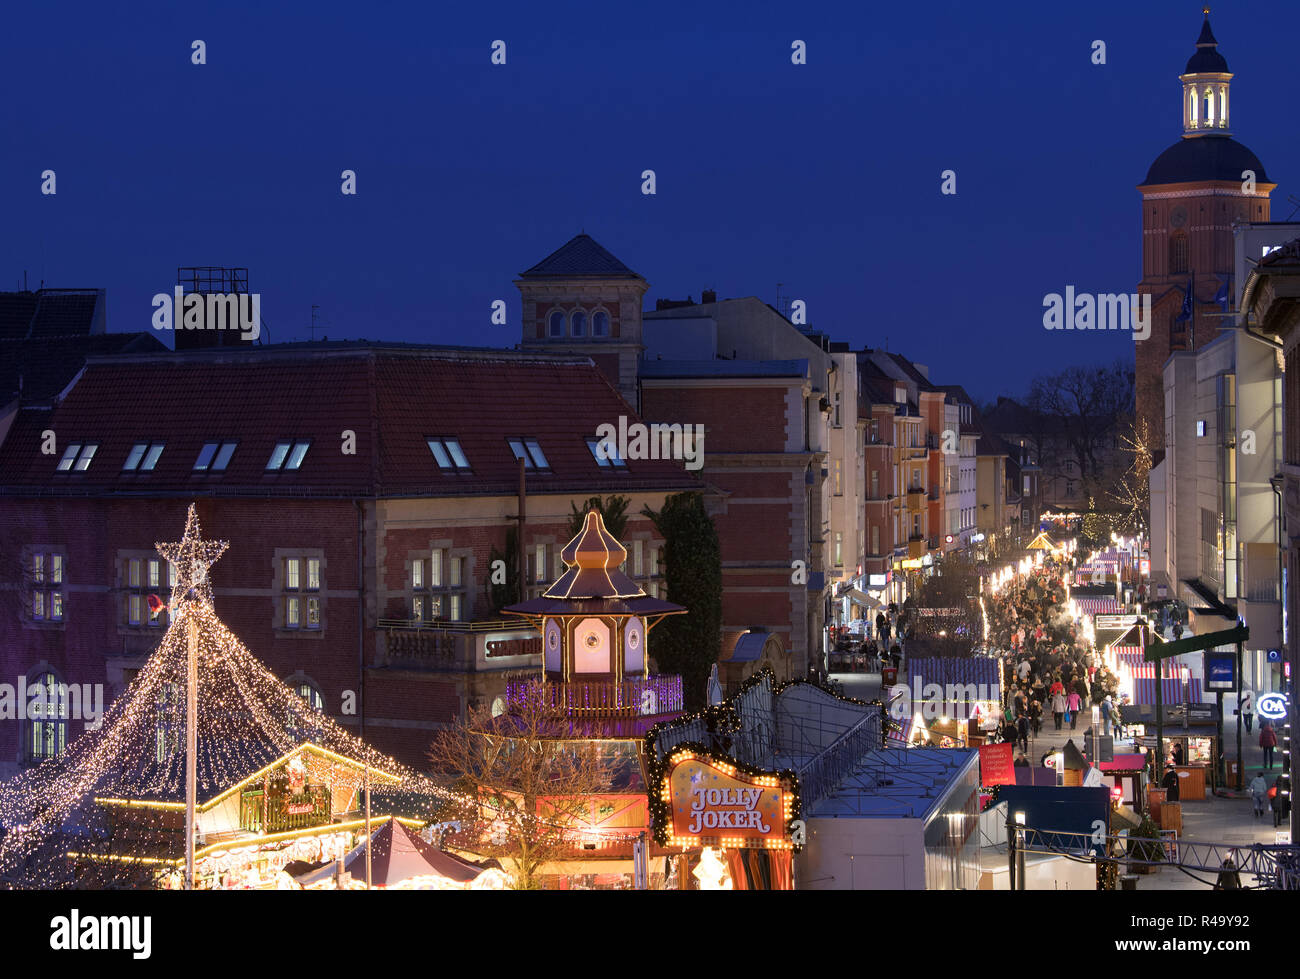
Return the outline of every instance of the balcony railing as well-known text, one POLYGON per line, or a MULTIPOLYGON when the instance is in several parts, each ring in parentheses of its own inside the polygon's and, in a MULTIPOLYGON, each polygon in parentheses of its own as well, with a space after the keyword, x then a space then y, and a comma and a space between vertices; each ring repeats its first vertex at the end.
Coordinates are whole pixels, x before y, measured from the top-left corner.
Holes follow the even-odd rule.
POLYGON ((559 682, 539 681, 534 673, 510 678, 506 686, 507 707, 523 705, 529 696, 540 697, 544 709, 568 716, 590 718, 635 717, 680 712, 683 708, 682 678, 678 675, 654 675, 644 678, 631 678, 620 681, 600 680, 559 682))
POLYGON ((245 791, 240 798, 240 828, 248 832, 275 833, 307 828, 328 823, 332 817, 330 788, 323 785, 306 786, 301 796, 273 791, 268 802, 262 788, 245 791))

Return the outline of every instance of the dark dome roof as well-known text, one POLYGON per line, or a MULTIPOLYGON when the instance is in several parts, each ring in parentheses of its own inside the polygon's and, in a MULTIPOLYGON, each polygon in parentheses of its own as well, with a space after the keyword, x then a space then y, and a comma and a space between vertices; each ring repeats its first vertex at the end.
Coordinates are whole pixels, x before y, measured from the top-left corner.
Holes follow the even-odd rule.
POLYGON ((1261 162, 1248 148, 1230 137, 1219 135, 1207 135, 1181 139, 1162 153, 1152 164, 1143 185, 1219 181, 1241 182, 1243 170, 1254 170, 1257 183, 1269 183, 1261 162))
POLYGON ((1191 57, 1187 63, 1184 74, 1207 73, 1229 73, 1228 63, 1222 54, 1212 48, 1199 48, 1191 57))

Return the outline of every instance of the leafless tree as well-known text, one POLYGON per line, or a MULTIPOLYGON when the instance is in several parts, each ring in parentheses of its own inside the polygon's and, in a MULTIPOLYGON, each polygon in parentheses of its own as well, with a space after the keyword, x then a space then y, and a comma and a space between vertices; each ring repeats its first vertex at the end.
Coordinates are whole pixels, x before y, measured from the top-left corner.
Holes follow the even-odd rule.
POLYGON ((463 825, 452 841, 478 853, 503 859, 512 865, 517 888, 536 889, 547 865, 581 851, 581 830, 591 823, 596 797, 610 789, 613 768, 597 739, 546 704, 542 684, 535 684, 505 713, 494 718, 489 709, 473 709, 465 719, 438 733, 428 753, 436 776, 458 791, 464 801, 447 814, 463 825))

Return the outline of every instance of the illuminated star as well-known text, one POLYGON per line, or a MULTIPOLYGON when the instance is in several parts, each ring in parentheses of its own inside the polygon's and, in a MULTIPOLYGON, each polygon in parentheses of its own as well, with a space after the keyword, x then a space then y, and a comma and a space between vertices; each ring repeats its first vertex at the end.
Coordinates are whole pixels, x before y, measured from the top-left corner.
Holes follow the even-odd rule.
POLYGON ((229 546, 229 541, 202 541, 195 505, 191 504, 188 509, 185 530, 180 542, 156 543, 157 551, 175 567, 176 580, 172 590, 171 609, 178 610, 185 599, 191 598, 211 607, 213 599, 208 570, 229 546))

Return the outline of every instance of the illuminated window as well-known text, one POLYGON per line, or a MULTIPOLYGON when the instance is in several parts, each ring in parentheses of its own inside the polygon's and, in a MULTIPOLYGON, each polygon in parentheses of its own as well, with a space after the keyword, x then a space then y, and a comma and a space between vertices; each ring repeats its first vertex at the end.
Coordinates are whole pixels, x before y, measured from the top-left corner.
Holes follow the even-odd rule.
POLYGON ((44 672, 27 681, 27 721, 23 749, 25 763, 32 764, 61 757, 66 747, 68 721, 70 709, 66 686, 60 683, 54 672, 44 672))
POLYGON ((602 468, 626 471, 626 461, 619 455, 616 444, 610 439, 601 440, 593 437, 585 440, 598 465, 602 468))
POLYGON ((465 558, 442 548, 433 548, 427 559, 417 558, 411 561, 410 584, 410 597, 411 619, 417 622, 429 622, 441 619, 461 622, 464 617, 465 589, 463 579, 465 558))
POLYGON ((57 471, 64 472, 72 471, 83 472, 87 470, 98 447, 97 443, 92 444, 74 443, 67 447, 57 466, 57 471))
POLYGON ((147 443, 141 442, 133 446, 123 466, 123 471, 153 471, 164 447, 164 443, 147 443))
POLYGON ((30 607, 32 620, 40 622, 62 622, 64 617, 64 575, 65 559, 62 554, 36 553, 31 556, 29 567, 30 607))
POLYGON ((323 561, 319 556, 285 556, 283 563, 280 600, 283 613, 283 628, 293 630, 318 630, 322 628, 323 588, 322 571, 323 561))
POLYGON ((159 689, 156 703, 155 724, 155 760, 161 764, 180 750, 185 711, 185 703, 183 693, 179 684, 174 682, 164 682, 159 689))
POLYGON ((516 459, 524 459, 525 469, 549 470, 550 466, 538 442, 534 439, 509 439, 509 445, 516 459))
MULTIPOLYGON (((151 615, 148 598, 152 594, 158 594, 164 590, 163 579, 163 562, 160 558, 128 557, 123 559, 126 588, 126 624, 132 626, 163 627, 169 622, 169 611, 163 610, 155 617, 151 615)), ((168 564, 169 572, 172 566, 168 564)))
POLYGON ((226 469, 237 445, 237 442, 209 442, 204 445, 196 459, 193 469, 197 471, 204 471, 221 472, 226 469))
POLYGON ((437 439, 431 438, 426 441, 440 469, 451 471, 468 471, 470 467, 467 459, 458 440, 454 439, 437 439))

